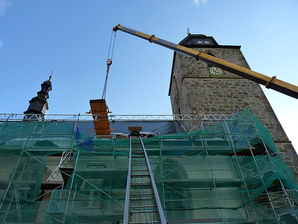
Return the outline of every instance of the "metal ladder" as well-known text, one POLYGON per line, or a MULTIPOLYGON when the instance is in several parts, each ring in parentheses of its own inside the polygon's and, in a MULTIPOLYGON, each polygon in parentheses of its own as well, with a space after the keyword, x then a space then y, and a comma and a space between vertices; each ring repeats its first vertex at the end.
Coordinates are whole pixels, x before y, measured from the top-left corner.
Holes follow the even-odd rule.
POLYGON ((133 136, 130 136, 130 142, 129 163, 127 181, 125 203, 124 217, 123 224, 143 224, 147 223, 154 224, 160 223, 162 224, 166 224, 166 222, 161 204, 156 186, 152 172, 147 154, 141 137, 139 135, 137 140, 133 142, 133 136))

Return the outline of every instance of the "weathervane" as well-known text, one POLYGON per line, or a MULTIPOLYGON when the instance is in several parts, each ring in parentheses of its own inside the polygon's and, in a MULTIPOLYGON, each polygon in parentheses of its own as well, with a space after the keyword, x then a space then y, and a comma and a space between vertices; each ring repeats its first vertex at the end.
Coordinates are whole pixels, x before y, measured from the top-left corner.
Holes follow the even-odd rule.
POLYGON ((55 69, 51 69, 51 75, 49 76, 49 80, 51 80, 53 76, 54 70, 55 69))
POLYGON ((191 28, 187 27, 187 35, 188 35, 192 34, 190 33, 190 29, 191 28))

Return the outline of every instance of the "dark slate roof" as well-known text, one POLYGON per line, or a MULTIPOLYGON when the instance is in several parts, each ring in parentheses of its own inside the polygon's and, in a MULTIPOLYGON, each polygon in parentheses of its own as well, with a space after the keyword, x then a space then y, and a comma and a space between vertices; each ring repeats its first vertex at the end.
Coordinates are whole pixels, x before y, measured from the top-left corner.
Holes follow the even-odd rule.
POLYGON ((182 41, 180 41, 179 45, 185 46, 188 47, 197 47, 209 45, 210 46, 218 46, 218 44, 215 39, 211 36, 207 36, 202 34, 189 34, 189 35, 185 37, 182 41), (197 42, 193 41, 198 39, 205 41, 203 40, 205 40, 209 42, 209 44, 207 44, 203 42, 201 44, 195 43, 197 42))

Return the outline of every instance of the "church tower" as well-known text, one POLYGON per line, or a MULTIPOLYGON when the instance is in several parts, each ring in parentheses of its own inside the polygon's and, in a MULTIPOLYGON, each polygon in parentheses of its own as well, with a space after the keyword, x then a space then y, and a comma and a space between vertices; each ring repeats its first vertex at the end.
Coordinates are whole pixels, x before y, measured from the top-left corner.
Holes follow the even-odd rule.
MULTIPOLYGON (((268 128, 284 160, 291 168, 295 176, 298 181, 298 157, 290 141, 284 131, 264 93, 259 85, 254 82, 218 68, 207 64, 201 61, 197 61, 185 55, 175 52, 173 60, 169 93, 173 114, 233 114, 247 108, 268 128)), ((241 46, 225 45, 219 45, 213 37, 199 34, 190 34, 180 42, 180 45, 194 49, 247 68, 250 68, 240 49, 241 46)), ((189 122, 184 124, 188 130, 198 129, 200 124, 192 122, 189 122)))

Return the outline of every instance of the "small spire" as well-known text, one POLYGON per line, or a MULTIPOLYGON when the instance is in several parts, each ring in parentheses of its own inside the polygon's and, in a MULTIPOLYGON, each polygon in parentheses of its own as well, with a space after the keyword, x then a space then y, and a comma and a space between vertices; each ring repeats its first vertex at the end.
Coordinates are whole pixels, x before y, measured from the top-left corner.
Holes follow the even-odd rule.
POLYGON ((24 112, 25 116, 24 116, 23 120, 43 120, 44 118, 44 116, 49 107, 48 108, 48 104, 47 100, 49 97, 49 93, 52 89, 52 84, 50 80, 52 78, 53 70, 48 80, 44 81, 41 85, 41 90, 37 92, 37 96, 33 97, 29 102, 29 106, 27 110, 24 112))

